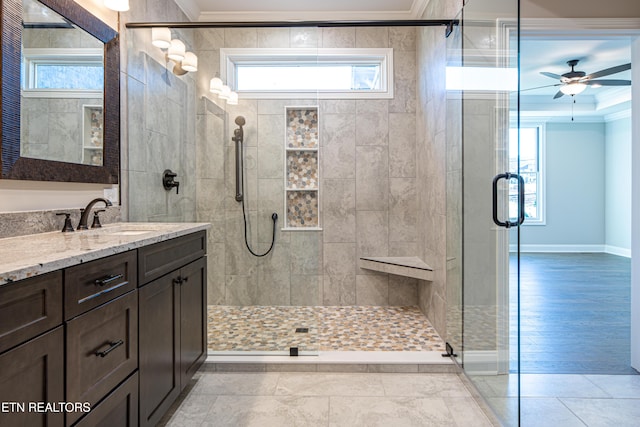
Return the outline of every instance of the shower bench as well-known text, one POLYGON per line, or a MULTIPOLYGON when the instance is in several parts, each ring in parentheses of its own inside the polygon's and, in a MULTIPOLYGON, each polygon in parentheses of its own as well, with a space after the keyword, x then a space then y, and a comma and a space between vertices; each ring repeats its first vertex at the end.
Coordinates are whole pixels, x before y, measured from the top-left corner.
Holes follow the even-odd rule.
POLYGON ((358 264, 360 268, 413 278, 429 281, 433 281, 433 269, 417 257, 360 257, 358 264))

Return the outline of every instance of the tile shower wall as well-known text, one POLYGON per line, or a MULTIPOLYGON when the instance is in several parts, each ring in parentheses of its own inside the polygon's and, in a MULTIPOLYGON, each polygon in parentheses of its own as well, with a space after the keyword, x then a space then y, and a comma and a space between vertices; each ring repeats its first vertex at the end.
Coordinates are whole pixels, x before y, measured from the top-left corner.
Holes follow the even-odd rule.
MULTIPOLYGON (((196 217, 196 176, 195 116, 196 83, 192 72, 178 78, 169 70, 162 51, 151 45, 150 29, 129 30, 124 27, 125 22, 142 21, 188 21, 174 2, 165 0, 150 0, 146 2, 132 2, 130 12, 121 13, 121 88, 123 95, 121 101, 122 116, 127 118, 122 122, 121 187, 123 203, 123 217, 130 221, 193 221, 196 217), (179 195, 175 189, 166 192, 162 185, 162 174, 166 168, 178 174, 176 180, 180 182, 179 195)), ((194 42, 189 31, 173 31, 187 46, 187 50, 192 49, 194 42)))
POLYGON ((209 237, 209 304, 235 305, 416 305, 418 301, 417 280, 359 269, 356 262, 359 256, 413 256, 418 252, 416 172, 416 28, 201 29, 194 33, 201 68, 196 76, 198 100, 197 133, 197 220, 211 222, 213 227, 209 237), (219 70, 219 51, 220 47, 323 47, 327 48, 370 47, 394 47, 395 79, 395 98, 390 100, 328 100, 306 99, 278 100, 241 100, 237 106, 218 106, 215 99, 207 100, 209 79, 219 70), (320 203, 322 231, 280 231, 284 220, 285 106, 318 105, 320 118, 320 203), (241 206, 235 201, 234 148, 231 139, 237 115, 245 116, 245 190, 250 226, 247 234, 254 251, 264 252, 271 243, 271 212, 277 212, 280 218, 273 252, 264 258, 254 258, 245 248, 241 206))
MULTIPOLYGON (((457 115, 447 114, 447 97, 445 85, 445 75, 447 46, 442 27, 424 27, 418 29, 417 44, 418 70, 417 93, 417 177, 418 213, 420 220, 417 230, 419 256, 434 268, 434 280, 430 282, 419 282, 419 305, 440 335, 448 341, 447 318, 456 318, 449 313, 447 297, 457 296, 461 290, 459 281, 455 280, 455 274, 460 272, 457 266, 455 241, 456 231, 447 228, 461 225, 461 219, 457 217, 457 210, 450 199, 448 212, 447 194, 455 194, 455 181, 451 181, 460 166, 452 159, 456 156, 455 145, 460 140, 455 135, 447 134, 447 129, 456 128, 447 124, 447 120, 455 120, 457 115), (447 253, 448 240, 451 246, 449 251, 452 256, 448 260, 447 253)), ((455 17, 461 5, 449 0, 433 0, 428 4, 423 17, 427 19, 455 17)))

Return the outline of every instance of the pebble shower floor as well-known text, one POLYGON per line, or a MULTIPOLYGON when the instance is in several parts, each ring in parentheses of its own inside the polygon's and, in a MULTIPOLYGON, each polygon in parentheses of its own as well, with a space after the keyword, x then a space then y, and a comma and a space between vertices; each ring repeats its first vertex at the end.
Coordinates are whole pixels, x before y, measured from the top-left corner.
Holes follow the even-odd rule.
POLYGON ((316 306, 232 306, 210 305, 208 309, 208 344, 210 352, 239 351, 288 351, 290 347, 297 347, 301 351, 445 351, 444 342, 418 307, 406 306, 330 306, 326 307, 316 306), (308 328, 308 333, 296 332, 296 328, 308 328))

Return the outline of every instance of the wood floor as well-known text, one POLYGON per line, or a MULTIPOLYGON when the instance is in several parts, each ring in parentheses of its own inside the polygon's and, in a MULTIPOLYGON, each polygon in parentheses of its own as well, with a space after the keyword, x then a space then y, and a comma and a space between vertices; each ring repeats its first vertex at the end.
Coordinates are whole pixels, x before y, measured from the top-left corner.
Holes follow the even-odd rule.
MULTIPOLYGON (((630 259, 607 254, 538 254, 526 253, 521 255, 521 373, 631 374, 638 374, 630 365, 630 259)), ((516 257, 511 256, 511 273, 516 271, 516 257)), ((516 322, 516 308, 512 306, 512 325, 516 322)), ((515 343, 515 328, 512 327, 511 343, 515 343)), ((516 369, 515 361, 511 361, 511 370, 516 369)))

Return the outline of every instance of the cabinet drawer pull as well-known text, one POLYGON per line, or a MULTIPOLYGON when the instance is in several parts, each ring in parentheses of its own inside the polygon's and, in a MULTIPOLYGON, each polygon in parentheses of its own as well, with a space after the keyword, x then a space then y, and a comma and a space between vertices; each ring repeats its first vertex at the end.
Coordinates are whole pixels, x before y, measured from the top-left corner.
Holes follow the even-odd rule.
POLYGON ((110 347, 103 351, 96 351, 95 354, 96 356, 103 357, 107 356, 108 354, 118 347, 124 344, 123 340, 119 340, 115 342, 109 342, 110 347))
POLYGON ((115 281, 123 278, 125 276, 122 274, 112 274, 100 279, 96 279, 94 283, 98 286, 104 286, 109 284, 115 281))
POLYGON ((126 281, 125 281, 117 285, 103 290, 94 294, 88 296, 79 300, 78 299, 78 304, 81 304, 92 299, 99 297, 105 294, 120 288, 127 285, 130 282, 126 281))
POLYGON ((173 283, 176 284, 182 285, 181 284, 183 283, 184 279, 180 276, 176 277, 178 278, 173 279, 173 283))

